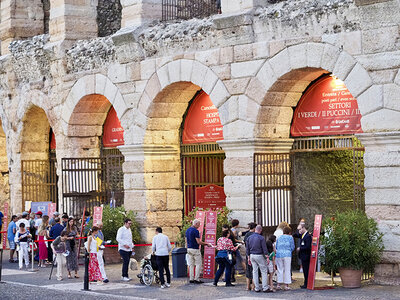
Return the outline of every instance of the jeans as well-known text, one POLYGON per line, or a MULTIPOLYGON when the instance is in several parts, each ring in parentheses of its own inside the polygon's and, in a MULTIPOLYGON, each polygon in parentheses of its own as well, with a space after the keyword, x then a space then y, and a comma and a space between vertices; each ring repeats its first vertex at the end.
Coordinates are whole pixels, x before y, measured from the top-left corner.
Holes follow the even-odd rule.
POLYGON ((156 262, 158 267, 160 280, 161 281, 161 285, 164 285, 165 283, 164 275, 164 271, 165 269, 167 279, 167 283, 170 283, 171 281, 171 276, 169 266, 169 255, 163 256, 157 256, 156 254, 156 262))
POLYGON ((129 251, 119 250, 120 255, 123 260, 122 273, 122 277, 125 277, 129 278, 128 273, 129 264, 132 251, 129 251))
POLYGON ((227 258, 216 258, 216 262, 218 263, 218 269, 215 275, 214 283, 217 284, 221 276, 225 269, 225 279, 226 285, 232 284, 231 283, 231 277, 232 265, 228 260, 227 258))

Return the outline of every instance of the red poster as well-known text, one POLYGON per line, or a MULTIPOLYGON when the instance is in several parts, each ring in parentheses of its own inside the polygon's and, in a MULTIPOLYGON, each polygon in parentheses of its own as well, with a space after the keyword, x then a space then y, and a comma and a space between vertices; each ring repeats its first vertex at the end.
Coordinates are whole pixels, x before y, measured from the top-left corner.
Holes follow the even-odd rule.
POLYGON ((124 130, 121 125, 120 121, 114 108, 112 106, 108 113, 107 117, 104 124, 103 133, 103 146, 106 147, 114 147, 122 145, 124 145, 124 137, 123 139, 124 130))
POLYGON ((216 208, 221 208, 225 206, 226 206, 226 196, 224 192, 224 188, 223 187, 212 184, 211 184, 204 187, 202 187, 196 188, 195 195, 195 203, 196 207, 208 209, 207 208, 215 209, 216 208))
MULTIPOLYGON (((2 231, 7 231, 8 227, 8 222, 9 208, 9 204, 7 203, 4 204, 3 219, 3 227, 2 231)), ((7 233, 3 233, 2 237, 2 241, 3 249, 4 251, 6 249, 7 239, 7 233)))
MULTIPOLYGON (((205 238, 205 242, 214 245, 216 244, 217 216, 217 212, 212 210, 206 212, 205 238)), ((207 278, 211 279, 214 278, 215 264, 215 248, 206 246, 204 249, 204 255, 203 274, 203 278, 207 278)))
POLYGON ((223 128, 219 116, 218 110, 212 102, 209 96, 205 92, 201 92, 194 100, 190 107, 184 122, 184 128, 182 136, 182 143, 184 144, 214 142, 223 139, 223 128))
POLYGON ((196 219, 200 220, 200 226, 198 230, 199 230, 200 236, 200 240, 202 240, 202 237, 204 228, 205 212, 205 211, 198 210, 196 213, 196 219))
POLYGON ((49 218, 53 218, 54 214, 55 211, 56 213, 56 205, 58 204, 54 203, 49 203, 48 205, 48 209, 47 213, 49 217, 49 218))
POLYGON ((97 226, 98 222, 102 222, 102 219, 103 207, 94 207, 93 218, 93 226, 97 226))
POLYGON ((295 110, 291 130, 292 137, 330 135, 362 133, 360 120, 361 116, 357 101, 348 90, 343 82, 330 76, 325 76, 312 85, 305 93, 300 100, 295 110))
POLYGON ((316 262, 317 264, 318 254, 319 240, 322 222, 322 215, 315 215, 314 228, 312 240, 311 256, 310 260, 309 273, 308 278, 307 289, 309 289, 314 290, 315 286, 316 262))

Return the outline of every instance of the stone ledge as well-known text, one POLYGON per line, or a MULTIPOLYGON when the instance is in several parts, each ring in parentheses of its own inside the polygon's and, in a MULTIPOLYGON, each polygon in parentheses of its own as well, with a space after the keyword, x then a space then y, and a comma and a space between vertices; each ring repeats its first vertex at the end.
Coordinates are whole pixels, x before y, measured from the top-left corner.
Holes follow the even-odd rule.
POLYGON ((389 0, 354 0, 356 6, 362 6, 374 4, 378 3, 389 2, 389 0))

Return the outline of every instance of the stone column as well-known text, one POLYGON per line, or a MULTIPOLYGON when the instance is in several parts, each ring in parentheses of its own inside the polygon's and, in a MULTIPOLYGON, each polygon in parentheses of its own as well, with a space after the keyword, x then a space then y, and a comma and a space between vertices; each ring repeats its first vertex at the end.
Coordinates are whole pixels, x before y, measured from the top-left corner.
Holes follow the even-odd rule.
POLYGON ((218 142, 225 152, 226 158, 224 162, 224 173, 225 171, 224 188, 227 199, 227 207, 233 210, 232 217, 238 219, 242 225, 254 221, 253 178, 253 159, 254 153, 260 152, 277 153, 288 153, 292 147, 293 139, 264 139, 262 140, 225 140, 218 142))
POLYGON ((42 0, 30 0, 28 5, 26 0, 4 0, 0 2, 1 16, 0 28, 1 50, 2 55, 9 53, 8 45, 14 40, 23 39, 39 35, 44 33, 44 12, 42 0))
POLYGON ((237 13, 252 9, 258 6, 266 6, 267 4, 267 0, 234 0, 236 1, 228 0, 221 0, 221 7, 222 13, 237 13))
POLYGON ((51 42, 66 41, 72 41, 97 37, 97 0, 60 0, 56 1, 52 1, 50 8, 50 17, 49 30, 51 42))
POLYGON ((139 26, 143 24, 151 22, 155 20, 161 20, 162 16, 162 0, 121 0, 122 10, 122 28, 130 26, 139 26))
POLYGON ((400 284, 400 201, 399 197, 400 191, 400 131, 396 132, 372 133, 361 134, 357 136, 365 147, 364 161, 365 167, 365 181, 364 185, 366 189, 365 195, 366 211, 368 215, 377 221, 380 231, 384 234, 383 238, 385 248, 382 261, 375 269, 375 281, 379 283, 389 284, 391 283, 400 284))
POLYGON ((139 222, 141 226, 141 234, 144 241, 151 242, 156 227, 161 226, 172 242, 176 240, 182 220, 183 198, 181 183, 180 161, 179 148, 172 146, 148 145, 127 145, 118 147, 126 159, 123 166, 124 176, 124 187, 125 193, 124 206, 128 209, 137 212, 139 222))

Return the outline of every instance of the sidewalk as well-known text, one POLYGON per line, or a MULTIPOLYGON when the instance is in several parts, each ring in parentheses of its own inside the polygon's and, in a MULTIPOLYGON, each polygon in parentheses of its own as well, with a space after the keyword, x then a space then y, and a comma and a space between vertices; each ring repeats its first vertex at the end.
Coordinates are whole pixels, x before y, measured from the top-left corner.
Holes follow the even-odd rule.
MULTIPOLYGON (((90 284, 91 293, 83 292, 83 265, 79 271, 80 279, 66 279, 57 282, 54 269, 51 281, 49 277, 51 266, 43 268, 34 273, 18 270, 18 264, 8 262, 8 251, 4 251, 2 281, 7 283, 0 285, 0 298, 5 289, 23 290, 23 286, 33 290, 37 287, 44 290, 43 293, 49 296, 55 292, 59 295, 67 295, 71 294, 90 299, 89 295, 103 299, 221 299, 235 299, 244 300, 257 298, 270 299, 355 299, 400 299, 400 286, 382 286, 364 283, 362 289, 346 289, 339 287, 329 290, 310 291, 298 288, 304 281, 301 273, 294 273, 295 282, 291 285, 292 290, 266 294, 245 291, 245 276, 237 276, 236 287, 224 288, 222 281, 220 286, 214 287, 211 280, 205 280, 206 284, 198 285, 188 284, 186 278, 172 279, 171 288, 161 289, 155 284, 149 287, 140 284, 136 275, 140 270, 128 272, 133 281, 127 283, 120 281, 121 265, 106 265, 106 271, 110 281, 108 284, 90 284)), ((329 284, 332 280, 328 276, 318 272, 316 286, 323 286, 329 284)), ((335 282, 340 284, 340 278, 336 277, 335 282)))

